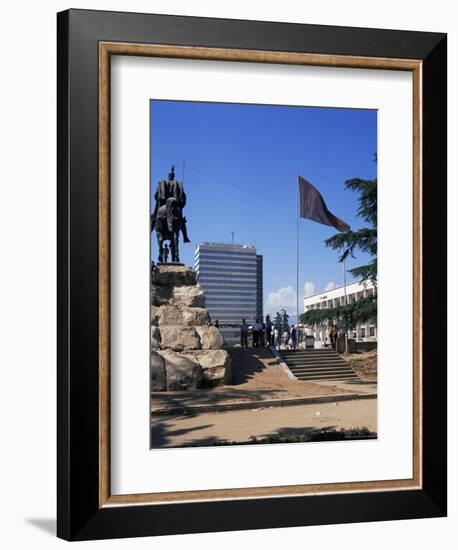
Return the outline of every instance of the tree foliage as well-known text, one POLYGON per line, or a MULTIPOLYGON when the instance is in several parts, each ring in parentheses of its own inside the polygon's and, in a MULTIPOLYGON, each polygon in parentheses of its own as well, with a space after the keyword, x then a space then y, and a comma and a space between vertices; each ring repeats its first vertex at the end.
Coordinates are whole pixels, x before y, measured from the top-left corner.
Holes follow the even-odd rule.
POLYGON ((280 334, 281 333, 285 330, 289 332, 290 328, 289 323, 289 317, 286 311, 281 312, 283 313, 277 312, 275 317, 273 321, 273 325, 275 329, 279 330, 280 334))
POLYGON ((285 312, 287 311, 283 311, 282 316, 282 328, 283 332, 286 331, 289 333, 290 329, 289 320, 289 315, 285 312))
MULTIPOLYGON (((345 188, 359 193, 357 215, 366 222, 367 226, 355 231, 339 233, 325 240, 325 245, 340 252, 339 262, 344 262, 349 256, 354 257, 357 250, 362 251, 372 257, 368 263, 349 270, 354 277, 363 280, 370 280, 376 290, 377 280, 377 179, 371 180, 365 180, 358 177, 345 182, 345 188)), ((377 316, 377 299, 376 294, 345 305, 333 308, 308 310, 300 316, 300 321, 307 325, 312 325, 324 323, 329 324, 336 324, 347 332, 354 329, 359 321, 363 323, 367 321, 376 322, 377 316)))
POLYGON ((351 230, 347 232, 339 233, 325 240, 325 245, 340 252, 339 262, 342 262, 350 256, 354 257, 355 250, 359 250, 368 254, 373 257, 368 263, 349 270, 353 276, 362 280, 370 279, 376 288, 377 280, 377 179, 371 180, 366 180, 358 178, 354 178, 345 182, 345 188, 359 192, 357 215, 367 222, 368 226, 355 231, 351 230))
POLYGON ((346 331, 354 329, 357 323, 369 321, 375 322, 377 317, 377 299, 374 295, 370 297, 363 298, 353 303, 332 308, 314 309, 307 311, 300 316, 300 321, 306 325, 311 325, 323 323, 334 323, 341 327, 346 331))
POLYGON ((281 329, 282 318, 280 313, 278 312, 277 311, 275 317, 273 320, 273 324, 274 328, 280 331, 281 329))

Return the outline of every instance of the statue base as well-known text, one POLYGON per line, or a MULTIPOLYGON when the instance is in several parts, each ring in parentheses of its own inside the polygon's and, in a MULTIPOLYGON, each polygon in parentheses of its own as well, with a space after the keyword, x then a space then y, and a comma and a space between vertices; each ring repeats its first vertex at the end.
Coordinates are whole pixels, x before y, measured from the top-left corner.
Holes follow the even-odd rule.
POLYGON ((208 388, 232 383, 232 366, 229 354, 223 347, 224 341, 217 327, 211 326, 208 311, 205 306, 205 298, 203 290, 198 282, 195 270, 182 264, 163 263, 151 275, 151 364, 150 371, 152 391, 183 391, 206 387, 208 388))
POLYGON ((175 266, 183 266, 186 264, 179 262, 157 262, 156 265, 159 266, 166 266, 170 265, 175 266))

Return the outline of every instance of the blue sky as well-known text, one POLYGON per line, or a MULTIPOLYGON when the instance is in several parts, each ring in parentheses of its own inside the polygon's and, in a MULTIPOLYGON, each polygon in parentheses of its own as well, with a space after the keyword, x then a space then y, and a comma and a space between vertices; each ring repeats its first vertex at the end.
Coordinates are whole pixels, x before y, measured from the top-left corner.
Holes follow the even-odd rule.
MULTIPOLYGON (((345 181, 355 177, 371 179, 376 177, 376 166, 372 160, 377 149, 377 112, 371 110, 163 101, 152 100, 151 105, 151 190, 153 196, 158 180, 166 178, 172 161, 176 166, 176 178, 182 181, 185 160, 184 181, 188 202, 185 210, 191 244, 181 244, 181 261, 193 266, 195 246, 201 242, 231 242, 231 231, 236 243, 254 245, 264 257, 264 313, 274 312, 283 307, 291 313, 295 312, 296 294, 296 206, 297 172, 315 185, 324 197, 329 210, 356 229, 366 224, 356 216, 357 194, 344 188, 345 181)), ((337 232, 334 228, 300 219, 300 269, 299 294, 318 292, 330 286, 343 284, 342 264, 338 263, 338 253, 324 246, 323 241, 337 232)), ((361 254, 347 262, 347 269, 364 263, 368 258, 361 254)), ((153 233, 152 258, 157 256, 156 238, 153 233)))

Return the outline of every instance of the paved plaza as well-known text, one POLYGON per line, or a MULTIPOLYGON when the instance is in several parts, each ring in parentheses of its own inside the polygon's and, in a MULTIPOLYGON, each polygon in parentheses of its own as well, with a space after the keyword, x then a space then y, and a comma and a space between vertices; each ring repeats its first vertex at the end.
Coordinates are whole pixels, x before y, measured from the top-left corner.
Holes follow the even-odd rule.
POLYGON ((377 400, 373 398, 330 403, 318 403, 314 404, 216 412, 169 416, 153 416, 152 427, 152 447, 206 446, 225 442, 240 442, 249 441, 252 436, 259 438, 270 434, 293 435, 301 434, 315 430, 330 429, 346 429, 366 427, 373 432, 377 432, 377 400))
POLYGON ((373 432, 377 432, 377 380, 358 379, 326 381, 300 381, 290 376, 267 348, 245 350, 239 349, 231 350, 231 357, 234 367, 233 384, 210 389, 191 390, 178 392, 153 392, 151 404, 151 448, 212 445, 236 442, 243 443, 254 437, 258 439, 274 434, 281 436, 305 434, 312 431, 366 428, 373 432))

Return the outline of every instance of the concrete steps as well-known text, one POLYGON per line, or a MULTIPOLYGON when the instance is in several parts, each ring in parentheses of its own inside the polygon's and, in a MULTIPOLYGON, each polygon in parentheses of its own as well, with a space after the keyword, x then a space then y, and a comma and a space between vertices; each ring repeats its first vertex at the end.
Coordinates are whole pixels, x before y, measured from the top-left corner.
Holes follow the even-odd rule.
POLYGON ((344 359, 333 350, 323 349, 315 349, 313 350, 285 350, 279 352, 285 362, 292 373, 298 380, 309 381, 320 381, 329 380, 336 381, 357 380, 358 376, 344 359))

